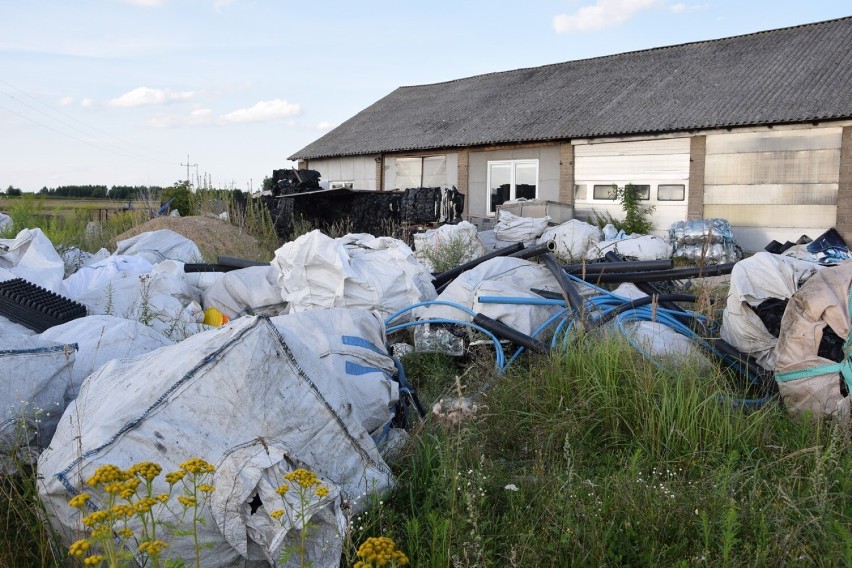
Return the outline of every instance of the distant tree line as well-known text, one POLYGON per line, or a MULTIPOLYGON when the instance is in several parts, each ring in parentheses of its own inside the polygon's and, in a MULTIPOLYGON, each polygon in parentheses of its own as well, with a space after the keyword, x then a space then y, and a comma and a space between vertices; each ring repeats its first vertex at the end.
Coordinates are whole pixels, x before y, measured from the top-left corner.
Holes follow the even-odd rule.
POLYGON ((109 188, 104 185, 68 185, 55 188, 43 187, 37 194, 52 197, 67 197, 97 199, 104 199, 125 200, 134 199, 141 195, 154 196, 159 196, 162 192, 164 188, 157 186, 113 186, 109 188))

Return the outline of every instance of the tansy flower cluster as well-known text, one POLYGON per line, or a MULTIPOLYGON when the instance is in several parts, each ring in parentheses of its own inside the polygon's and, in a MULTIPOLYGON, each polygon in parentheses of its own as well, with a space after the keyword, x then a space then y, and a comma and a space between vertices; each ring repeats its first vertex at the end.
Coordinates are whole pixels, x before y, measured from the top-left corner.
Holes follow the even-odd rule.
POLYGON ((399 566, 407 566, 409 562, 408 558, 402 551, 397 549, 394 541, 387 537, 370 537, 360 546, 357 552, 357 557, 363 559, 356 562, 354 568, 371 568, 399 566))
POLYGON ((300 468, 286 474, 284 477, 288 480, 297 483, 304 488, 309 488, 321 483, 314 472, 301 468, 300 468))

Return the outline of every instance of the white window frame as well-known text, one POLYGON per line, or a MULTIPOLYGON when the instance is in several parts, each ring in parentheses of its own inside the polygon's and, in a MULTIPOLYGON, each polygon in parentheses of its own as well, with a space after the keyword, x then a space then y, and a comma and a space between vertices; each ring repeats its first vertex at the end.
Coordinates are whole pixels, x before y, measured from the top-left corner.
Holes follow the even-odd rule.
POLYGON ((535 199, 537 199, 540 193, 539 168, 539 159, 516 159, 514 160, 493 160, 487 161, 486 166, 487 171, 486 180, 486 212, 488 216, 495 216, 497 211, 492 211, 491 184, 491 171, 493 165, 507 165, 511 166, 510 187, 510 193, 508 201, 512 201, 516 199, 516 165, 535 165, 535 180, 536 194, 535 199))
MULTIPOLYGON (((443 182, 438 186, 445 187, 447 184, 447 155, 441 155, 413 156, 402 156, 394 158, 395 176, 397 180, 395 185, 400 189, 407 189, 403 185, 399 183, 399 167, 401 162, 419 163, 419 181, 417 187, 436 187, 433 184, 427 185, 424 179, 426 176, 426 161, 441 161, 437 177, 443 177, 443 182)), ((430 177, 436 177, 434 173, 430 177)))

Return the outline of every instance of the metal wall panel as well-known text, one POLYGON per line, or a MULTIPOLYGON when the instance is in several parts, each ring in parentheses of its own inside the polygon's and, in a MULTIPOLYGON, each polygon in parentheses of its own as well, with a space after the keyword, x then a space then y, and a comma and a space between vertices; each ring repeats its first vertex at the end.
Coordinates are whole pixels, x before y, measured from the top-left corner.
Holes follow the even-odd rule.
POLYGON ((575 183, 598 182, 620 183, 663 180, 688 180, 690 147, 689 138, 581 145, 575 146, 575 183))
POLYGON ((710 135, 706 137, 706 155, 721 154, 759 152, 790 151, 826 149, 840 149, 842 128, 820 128, 818 129, 783 130, 774 131, 710 135))
POLYGON ((837 183, 839 178, 840 149, 829 149, 827 150, 809 150, 719 154, 707 155, 705 163, 705 184, 710 185, 739 184, 793 184, 816 183, 837 183))
MULTIPOLYGON (((822 232, 836 224, 836 207, 829 205, 801 205, 797 206, 761 204, 747 205, 739 204, 737 205, 704 205, 705 218, 714 218, 719 217, 727 219, 732 226, 751 227, 822 227, 822 232)), ((819 234, 809 236, 816 238, 819 234)))
POLYGON ((348 157, 344 158, 317 160, 310 160, 309 168, 320 172, 322 180, 331 181, 351 181, 356 189, 376 190, 375 157, 348 157))
POLYGON ((705 185, 704 201, 705 205, 767 204, 788 205, 836 205, 837 200, 838 184, 764 184, 762 185, 705 185))

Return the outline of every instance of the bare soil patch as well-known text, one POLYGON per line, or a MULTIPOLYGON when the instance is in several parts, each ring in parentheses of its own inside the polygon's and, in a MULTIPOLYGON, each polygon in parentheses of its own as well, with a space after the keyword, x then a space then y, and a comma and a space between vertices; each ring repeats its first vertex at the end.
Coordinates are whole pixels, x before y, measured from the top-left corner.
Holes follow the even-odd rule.
POLYGON ((165 229, 171 230, 195 242, 201 252, 205 262, 215 263, 219 256, 227 256, 251 260, 270 262, 271 258, 261 258, 269 254, 262 250, 257 240, 243 229, 213 216, 198 216, 176 217, 165 216, 154 218, 116 237, 112 243, 113 250, 118 242, 145 232, 155 231, 165 229))

